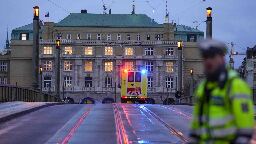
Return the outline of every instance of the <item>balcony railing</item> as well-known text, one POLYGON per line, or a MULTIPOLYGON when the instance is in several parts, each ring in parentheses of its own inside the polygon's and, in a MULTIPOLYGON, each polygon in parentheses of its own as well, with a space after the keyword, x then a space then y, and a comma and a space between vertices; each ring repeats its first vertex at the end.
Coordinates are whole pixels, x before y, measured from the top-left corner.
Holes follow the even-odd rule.
MULTIPOLYGON (((175 41, 134 41, 130 40, 124 41, 116 41, 100 40, 77 40, 61 39, 61 44, 75 44, 92 45, 121 45, 119 46, 126 45, 177 45, 177 42, 175 41)), ((40 44, 55 44, 55 40, 50 39, 48 40, 40 40, 40 44)))

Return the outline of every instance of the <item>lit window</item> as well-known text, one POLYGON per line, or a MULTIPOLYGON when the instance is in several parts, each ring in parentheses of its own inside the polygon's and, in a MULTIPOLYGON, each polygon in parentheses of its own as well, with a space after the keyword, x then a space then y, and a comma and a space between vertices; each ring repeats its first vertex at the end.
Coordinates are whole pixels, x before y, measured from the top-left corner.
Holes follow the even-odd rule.
POLYGON ((91 47, 85 47, 85 55, 93 55, 93 48, 91 47))
POLYGON ((132 62, 125 62, 124 65, 125 69, 128 70, 134 70, 134 63, 132 62))
POLYGON ((154 53, 153 48, 145 48, 145 55, 153 55, 154 53))
POLYGON ((46 88, 51 88, 51 83, 52 81, 50 76, 46 76, 45 78, 44 76, 43 87, 46 88))
POLYGON ((77 34, 77 40, 80 40, 81 39, 81 35, 79 34, 77 34))
POLYGON ((67 55, 72 55, 72 47, 65 47, 64 50, 64 54, 67 55))
POLYGON ((92 87, 92 77, 88 76, 89 77, 85 77, 85 87, 92 87))
POLYGON ((52 71, 53 62, 49 60, 45 61, 44 60, 43 67, 44 71, 52 71))
POLYGON ((174 56, 174 49, 172 48, 166 48, 166 55, 172 56, 173 54, 174 56))
POLYGON ((71 87, 72 85, 72 77, 70 76, 65 76, 64 79, 64 87, 71 87))
POLYGON ((148 33, 147 38, 147 40, 150 40, 150 35, 148 33))
POLYGON ((87 35, 87 40, 91 40, 91 34, 89 32, 87 35))
POLYGON ((72 62, 70 61, 64 61, 64 71, 72 71, 72 62))
POLYGON ((133 48, 125 48, 125 55, 126 55, 130 56, 134 54, 133 48))
POLYGON ((127 34, 127 40, 131 40, 131 35, 129 34, 127 34))
POLYGON ((140 39, 140 34, 137 34, 137 41, 140 41, 141 37, 140 39))
POLYGON ((0 71, 3 72, 7 72, 7 62, 3 61, 0 61, 0 71))
POLYGON ((113 55, 113 48, 111 47, 105 47, 105 55, 113 55))
POLYGON ((97 40, 101 40, 101 34, 97 34, 97 40))
POLYGON ((22 33, 20 36, 20 40, 28 40, 28 35, 29 37, 28 33, 22 33))
POLYGON ((112 78, 107 76, 106 78, 105 76, 105 87, 112 87, 112 78))
POLYGON ((117 40, 121 40, 121 34, 117 34, 117 40))
POLYGON ((111 34, 107 34, 107 40, 111 40, 111 34))
POLYGON ((105 72, 112 72, 113 70, 113 62, 105 62, 104 67, 105 65, 105 72))
POLYGON ((152 76, 148 76, 148 87, 151 88, 153 87, 153 77, 152 76))
POLYGON ((93 66, 92 61, 85 61, 85 67, 84 67, 86 72, 92 72, 93 66))
POLYGON ((53 54, 52 47, 44 47, 43 50, 43 54, 48 55, 49 55, 53 54))
POLYGON ((155 38, 157 39, 155 40, 160 40, 161 39, 161 35, 159 34, 157 34, 155 38))
POLYGON ((71 34, 67 34, 67 39, 72 39, 71 34))
POLYGON ((173 88, 173 83, 174 79, 171 77, 166 77, 166 88, 173 88))
POLYGON ((145 63, 145 67, 147 71, 152 72, 153 70, 153 66, 154 66, 152 61, 146 61, 145 63))
POLYGON ((173 62, 166 62, 166 72, 171 73, 174 71, 173 67, 173 65, 174 67, 173 62))

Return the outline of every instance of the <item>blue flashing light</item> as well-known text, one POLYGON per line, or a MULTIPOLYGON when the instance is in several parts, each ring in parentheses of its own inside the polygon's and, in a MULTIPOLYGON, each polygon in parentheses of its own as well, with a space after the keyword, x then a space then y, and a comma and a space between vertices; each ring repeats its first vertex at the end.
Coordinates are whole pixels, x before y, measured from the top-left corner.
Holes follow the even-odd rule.
POLYGON ((142 74, 146 74, 147 70, 144 69, 142 70, 141 71, 142 74))

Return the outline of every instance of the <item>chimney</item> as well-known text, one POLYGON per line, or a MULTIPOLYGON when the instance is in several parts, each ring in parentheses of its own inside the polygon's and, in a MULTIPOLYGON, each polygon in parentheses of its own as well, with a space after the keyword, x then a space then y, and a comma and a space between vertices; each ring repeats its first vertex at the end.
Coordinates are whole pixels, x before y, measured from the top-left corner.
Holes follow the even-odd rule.
POLYGON ((135 0, 133 0, 132 11, 132 13, 130 14, 134 15, 135 13, 135 0))
POLYGON ((86 9, 82 9, 84 10, 81 10, 81 13, 87 14, 87 10, 86 9))
POLYGON ((112 11, 113 10, 109 9, 109 14, 112 14, 112 11))

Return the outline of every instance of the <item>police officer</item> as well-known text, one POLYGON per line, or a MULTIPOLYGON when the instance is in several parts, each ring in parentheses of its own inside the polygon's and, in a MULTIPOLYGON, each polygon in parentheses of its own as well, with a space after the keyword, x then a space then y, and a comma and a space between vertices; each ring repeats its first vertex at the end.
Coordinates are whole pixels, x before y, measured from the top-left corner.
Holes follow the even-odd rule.
POLYGON ((238 144, 245 144, 249 143, 252 136, 254 123, 254 110, 252 98, 252 93, 250 87, 243 80, 239 78, 237 73, 233 70, 226 67, 225 62, 225 55, 227 51, 227 46, 223 43, 219 41, 207 39, 199 43, 200 52, 204 60, 204 69, 206 78, 198 87, 195 93, 195 98, 196 102, 194 107, 193 118, 191 126, 190 137, 190 143, 200 143, 227 144, 231 143, 238 144))

